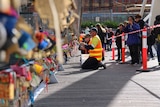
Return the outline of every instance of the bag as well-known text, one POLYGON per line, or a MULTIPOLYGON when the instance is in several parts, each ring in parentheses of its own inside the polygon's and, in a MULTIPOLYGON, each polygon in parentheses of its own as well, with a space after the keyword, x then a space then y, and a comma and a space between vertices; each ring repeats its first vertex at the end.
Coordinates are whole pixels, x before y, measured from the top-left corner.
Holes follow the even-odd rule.
POLYGON ((160 34, 158 34, 157 37, 157 42, 160 43, 160 34))

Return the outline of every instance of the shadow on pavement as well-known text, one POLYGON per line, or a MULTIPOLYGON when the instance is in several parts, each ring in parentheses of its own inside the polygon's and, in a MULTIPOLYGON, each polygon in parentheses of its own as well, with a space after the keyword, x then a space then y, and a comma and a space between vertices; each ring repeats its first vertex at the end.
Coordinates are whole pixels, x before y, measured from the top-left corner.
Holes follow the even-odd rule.
POLYGON ((147 69, 151 70, 149 71, 152 72, 160 70, 160 66, 154 66, 147 69))
MULTIPOLYGON (((110 63, 105 70, 100 70, 70 85, 54 93, 53 93, 46 97, 36 101, 36 102, 34 105, 34 107, 108 107, 109 105, 119 93, 122 88, 127 84, 134 75, 136 75, 136 69, 139 69, 139 67, 134 67, 130 65, 124 64, 122 65, 114 63, 110 63)), ((86 72, 77 68, 72 71, 64 71, 61 78, 68 76, 72 79, 73 74, 78 74, 83 75, 83 73, 87 73, 86 72), (64 72, 64 76, 63 74, 64 72)), ((88 71, 91 72, 93 71, 88 71)))
MULTIPOLYGON (((90 69, 86 70, 81 69, 79 70, 78 70, 66 72, 62 74, 59 75, 68 75, 77 74, 89 72, 92 72, 94 70, 88 70, 90 69)), ((79 66, 79 68, 80 68, 80 67, 79 66)))

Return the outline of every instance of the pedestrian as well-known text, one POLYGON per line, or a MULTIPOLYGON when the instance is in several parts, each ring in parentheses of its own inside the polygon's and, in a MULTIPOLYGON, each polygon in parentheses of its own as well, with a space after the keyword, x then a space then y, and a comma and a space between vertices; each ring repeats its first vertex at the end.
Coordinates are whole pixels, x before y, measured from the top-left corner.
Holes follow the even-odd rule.
POLYGON ((121 54, 122 50, 121 52, 122 46, 122 37, 120 36, 119 35, 123 33, 124 29, 124 24, 122 23, 120 23, 118 29, 116 31, 115 36, 119 36, 120 37, 116 37, 116 43, 118 54, 118 59, 115 61, 121 61, 121 54))
MULTIPOLYGON (((127 42, 126 42, 129 47, 131 58, 131 64, 139 64, 140 51, 139 50, 140 46, 139 48, 140 42, 139 32, 137 33, 128 34, 127 42)), ((139 24, 135 23, 134 18, 133 16, 129 16, 128 19, 129 24, 125 27, 124 32, 127 33, 138 30, 140 30, 140 28, 139 24)))
POLYGON ((105 45, 104 41, 105 35, 106 37, 106 32, 105 27, 104 29, 100 23, 98 23, 97 22, 96 27, 98 31, 98 34, 97 34, 99 37, 102 43, 102 47, 104 48, 105 46, 103 45, 105 45))
MULTIPOLYGON (((138 25, 139 23, 140 29, 144 29, 145 25, 147 27, 149 25, 145 24, 145 23, 142 18, 141 15, 137 14, 135 17, 135 21, 138 25)), ((140 51, 142 54, 142 32, 140 32, 140 51)))
POLYGON ((106 69, 106 66, 103 64, 102 64, 101 60, 102 62, 102 50, 103 50, 101 41, 98 35, 97 34, 98 32, 97 27, 96 29, 95 27, 91 29, 90 32, 91 36, 91 40, 89 44, 90 45, 85 45, 85 46, 80 48, 83 50, 85 50, 85 49, 89 50, 89 57, 82 65, 82 69, 92 69, 94 70, 99 68, 100 67, 104 67, 102 68, 106 69))
POLYGON ((109 27, 108 32, 108 42, 107 40, 108 47, 108 51, 110 51, 112 47, 111 48, 112 44, 112 39, 111 39, 114 34, 111 27, 110 29, 109 27))
MULTIPOLYGON (((154 32, 156 40, 157 50, 158 63, 160 67, 160 27, 156 27, 158 28, 154 28, 154 32)), ((155 19, 154 25, 156 25, 160 24, 160 15, 157 15, 155 19)))
POLYGON ((141 30, 142 29, 146 26, 146 25, 141 16, 142 15, 137 14, 135 17, 135 22, 139 24, 141 30))
POLYGON ((104 60, 105 59, 104 54, 105 47, 106 43, 105 45, 104 41, 106 34, 106 32, 105 27, 104 29, 100 23, 98 23, 97 22, 96 27, 98 31, 97 35, 98 35, 101 41, 103 50, 102 53, 102 60, 104 60))
POLYGON ((108 28, 106 26, 105 31, 106 29, 106 34, 104 38, 104 50, 107 50, 107 39, 108 35, 107 31, 108 33, 108 28))

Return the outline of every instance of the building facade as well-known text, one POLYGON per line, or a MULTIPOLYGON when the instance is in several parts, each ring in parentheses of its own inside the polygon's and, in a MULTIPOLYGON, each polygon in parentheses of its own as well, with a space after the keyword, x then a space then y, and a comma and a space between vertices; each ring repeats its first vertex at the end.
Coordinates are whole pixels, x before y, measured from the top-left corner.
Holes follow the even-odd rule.
MULTIPOLYGON (((130 11, 126 10, 130 8, 130 7, 134 7, 135 4, 137 4, 141 5, 143 1, 144 0, 82 0, 82 21, 88 21, 88 20, 92 21, 96 21, 96 17, 99 17, 100 19, 100 21, 111 20, 117 20, 119 22, 124 21, 127 16, 137 14, 141 11, 138 9, 134 9, 134 8, 130 11)), ((151 4, 151 1, 153 0, 147 0, 147 4, 151 4)), ((146 10, 145 11, 145 15, 148 14, 149 10, 150 9, 146 10)))

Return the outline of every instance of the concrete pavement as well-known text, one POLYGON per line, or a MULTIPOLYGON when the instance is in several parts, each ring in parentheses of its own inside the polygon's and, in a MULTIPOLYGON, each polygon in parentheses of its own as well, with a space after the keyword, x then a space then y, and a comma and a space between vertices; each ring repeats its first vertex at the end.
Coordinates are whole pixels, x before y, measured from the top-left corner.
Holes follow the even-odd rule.
MULTIPOLYGON (((64 64, 65 71, 57 73, 57 77, 59 82, 58 84, 51 84, 50 83, 48 92, 45 91, 40 94, 37 99, 34 105, 34 107, 160 107, 160 68, 156 66, 158 61, 154 60, 148 62, 149 66, 152 70, 151 72, 147 72, 141 73, 142 72, 137 72, 136 69, 140 69, 141 66, 132 66, 128 64, 119 64, 114 61, 111 61, 111 53, 107 51, 106 56, 106 61, 107 69, 105 70, 99 70, 89 71, 87 72, 80 69, 79 58, 80 57, 75 57, 70 60, 65 66, 64 64)), ((129 57, 126 59, 129 60, 129 57)))

